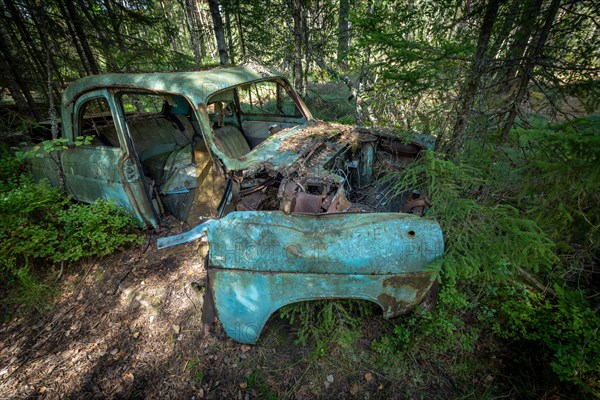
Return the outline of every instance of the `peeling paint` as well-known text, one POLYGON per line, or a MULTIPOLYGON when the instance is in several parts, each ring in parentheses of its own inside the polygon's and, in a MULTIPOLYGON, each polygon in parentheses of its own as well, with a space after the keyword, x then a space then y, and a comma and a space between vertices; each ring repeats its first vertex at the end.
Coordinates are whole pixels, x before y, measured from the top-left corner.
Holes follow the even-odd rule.
MULTIPOLYGON (((207 304, 212 304, 228 335, 243 343, 255 343, 268 317, 279 308, 292 302, 336 298, 362 299, 378 303, 387 319, 408 312, 436 293, 429 265, 443 254, 443 237, 439 223, 422 217, 431 205, 426 195, 407 188, 393 188, 378 179, 391 171, 400 171, 425 149, 433 149, 434 137, 416 134, 408 141, 382 129, 357 127, 316 121, 284 76, 255 65, 206 71, 134 74, 111 74, 86 77, 72 84, 64 93, 62 114, 63 136, 71 141, 87 127, 94 127, 95 145, 72 147, 56 154, 54 159, 47 156, 31 161, 31 171, 39 178, 47 178, 56 185, 63 182, 68 192, 80 201, 91 202, 101 198, 114 199, 146 226, 158 228, 161 214, 169 212, 194 227, 189 232, 157 240, 160 248, 186 243, 206 236, 209 246, 207 304), (158 97, 163 111, 143 112, 132 106, 126 111, 121 98, 128 94, 158 97), (81 118, 86 102, 96 99, 106 100, 106 115, 81 118), (276 89, 246 113, 241 104, 258 94, 259 85, 276 89), (241 98, 245 88, 257 88, 250 97, 241 98), (282 112, 284 99, 293 111, 282 112), (278 105, 268 112, 260 107, 270 104, 278 105), (111 130, 97 128, 98 122, 111 130)), ((202 318, 210 323, 212 311, 202 318)))

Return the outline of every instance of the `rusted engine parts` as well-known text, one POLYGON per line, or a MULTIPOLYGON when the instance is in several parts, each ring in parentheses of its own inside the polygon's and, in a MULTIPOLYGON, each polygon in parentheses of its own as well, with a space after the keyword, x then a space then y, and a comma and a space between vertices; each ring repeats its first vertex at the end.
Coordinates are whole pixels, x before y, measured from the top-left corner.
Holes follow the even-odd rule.
POLYGON ((350 143, 337 136, 330 137, 328 141, 319 140, 315 146, 307 146, 308 150, 302 159, 283 171, 275 172, 267 169, 256 175, 247 177, 239 182, 240 188, 236 205, 236 211, 280 210, 286 213, 305 213, 314 214, 348 212, 399 211, 423 215, 429 204, 425 197, 412 193, 399 194, 384 185, 378 184, 378 178, 390 172, 404 168, 406 164, 417 158, 422 146, 415 144, 405 144, 396 139, 364 133, 355 133, 350 143))

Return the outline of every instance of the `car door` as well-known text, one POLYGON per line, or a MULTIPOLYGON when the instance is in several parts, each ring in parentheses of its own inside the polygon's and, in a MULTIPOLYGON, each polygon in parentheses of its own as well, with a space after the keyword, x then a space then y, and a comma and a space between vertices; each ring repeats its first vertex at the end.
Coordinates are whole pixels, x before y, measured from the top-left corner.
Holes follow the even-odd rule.
POLYGON ((91 144, 78 146, 64 150, 61 160, 66 188, 77 200, 90 203, 98 199, 112 200, 134 215, 139 222, 145 225, 154 227, 158 226, 158 219, 149 201, 138 165, 128 146, 123 133, 124 126, 108 89, 100 89, 86 93, 78 98, 74 105, 73 124, 74 136, 92 135, 91 144))

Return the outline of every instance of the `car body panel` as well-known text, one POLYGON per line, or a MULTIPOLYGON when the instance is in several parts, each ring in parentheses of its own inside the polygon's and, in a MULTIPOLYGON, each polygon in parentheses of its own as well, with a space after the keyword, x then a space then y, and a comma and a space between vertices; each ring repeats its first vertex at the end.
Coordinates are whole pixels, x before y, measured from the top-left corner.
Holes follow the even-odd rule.
POLYGON ((210 245, 208 264, 208 280, 221 323, 228 335, 240 342, 255 343, 268 317, 275 311, 284 305, 300 301, 337 298, 349 298, 367 300, 377 303, 382 309, 384 316, 390 318, 407 312, 422 302, 433 284, 431 272, 426 268, 443 253, 443 237, 438 223, 409 214, 397 213, 352 213, 309 215, 302 214, 288 215, 278 211, 262 212, 232 212, 219 220, 210 220, 188 232, 167 238, 159 239, 157 245, 161 248, 196 240, 205 235, 210 245))
POLYGON ((255 65, 194 72, 111 74, 86 77, 72 84, 63 94, 62 134, 69 142, 67 149, 31 160, 30 168, 38 178, 47 178, 54 184, 61 184, 78 200, 90 202, 103 198, 113 199, 136 217, 142 225, 158 228, 164 209, 195 228, 182 234, 160 239, 157 244, 161 248, 205 238, 208 242, 206 305, 213 304, 227 334, 240 342, 255 343, 268 317, 281 306, 299 301, 336 298, 364 299, 379 304, 386 318, 409 312, 434 292, 435 276, 430 265, 442 255, 444 244, 440 225, 422 217, 429 204, 425 195, 406 188, 397 188, 380 178, 393 171, 401 171, 425 149, 433 148, 433 137, 422 134, 400 139, 395 133, 374 128, 359 128, 315 120, 284 76, 255 65), (266 104, 274 104, 280 115, 257 114, 251 101, 248 113, 243 113, 241 95, 251 85, 276 86, 275 101, 269 96, 266 104), (95 97, 105 99, 108 105, 112 142, 96 126, 95 117, 83 119, 84 104, 95 97), (136 104, 126 110, 123 97, 140 95, 162 99, 162 110, 152 114, 136 113, 136 104), (74 146, 75 140, 87 126, 92 126, 98 138, 111 143, 74 146), (283 113, 282 94, 291 97, 294 113, 283 113), (226 153, 236 149, 236 157, 226 153))

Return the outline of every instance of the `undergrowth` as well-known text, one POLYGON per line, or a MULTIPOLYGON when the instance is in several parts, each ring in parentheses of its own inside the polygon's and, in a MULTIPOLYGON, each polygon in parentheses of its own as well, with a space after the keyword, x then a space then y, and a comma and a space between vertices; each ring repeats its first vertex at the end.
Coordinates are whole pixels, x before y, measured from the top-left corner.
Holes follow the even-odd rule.
MULTIPOLYGON (((438 265, 441 284, 438 304, 431 312, 410 314, 386 324, 371 345, 376 364, 394 375, 393 368, 409 375, 417 371, 403 360, 409 359, 421 365, 433 359, 454 384, 463 380, 466 396, 506 395, 510 397, 546 395, 561 390, 583 396, 600 396, 600 356, 598 286, 600 203, 600 117, 589 117, 555 126, 541 122, 531 128, 514 129, 510 146, 475 142, 462 154, 449 160, 428 151, 403 172, 390 174, 384 179, 400 193, 407 188, 428 194, 432 204, 427 216, 440 222, 445 240, 445 253, 438 265), (550 381, 540 386, 530 382, 537 370, 547 370, 550 381), (482 356, 488 357, 485 365, 480 362, 482 356)), ((320 343, 325 338, 335 341, 338 326, 358 332, 358 337, 365 337, 365 327, 359 323, 366 315, 338 302, 291 305, 280 314, 298 325, 299 340, 320 343)))
POLYGON ((58 189, 50 187, 46 182, 34 182, 26 173, 21 163, 6 150, 2 148, 2 159, 0 163, 0 283, 9 288, 13 296, 3 299, 14 306, 21 304, 32 306, 40 312, 45 308, 46 297, 52 292, 50 283, 44 281, 45 277, 55 265, 73 262, 86 258, 104 256, 123 246, 141 241, 141 237, 137 232, 135 223, 131 216, 126 213, 112 202, 101 201, 88 205, 75 203, 58 189))

